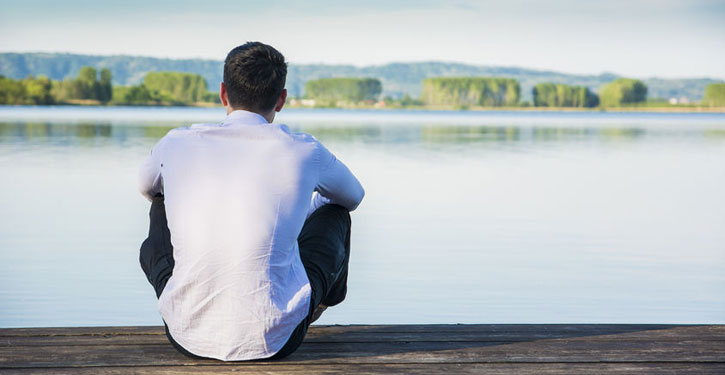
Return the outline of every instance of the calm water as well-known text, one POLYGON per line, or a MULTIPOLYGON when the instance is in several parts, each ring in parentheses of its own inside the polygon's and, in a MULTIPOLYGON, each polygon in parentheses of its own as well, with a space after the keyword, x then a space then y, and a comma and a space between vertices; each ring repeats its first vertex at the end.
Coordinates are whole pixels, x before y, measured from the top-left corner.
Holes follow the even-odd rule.
MULTIPOLYGON (((326 313, 319 323, 583 323, 588 322, 725 323, 725 114, 653 114, 285 110, 277 119, 318 137, 356 173, 367 190, 365 201, 353 215, 353 238, 348 301, 326 313)), ((146 233, 148 204, 136 191, 136 170, 154 143, 172 127, 224 118, 222 110, 190 108, 56 108, 0 107, 0 327, 161 324, 154 294, 138 264, 138 248, 146 233)))

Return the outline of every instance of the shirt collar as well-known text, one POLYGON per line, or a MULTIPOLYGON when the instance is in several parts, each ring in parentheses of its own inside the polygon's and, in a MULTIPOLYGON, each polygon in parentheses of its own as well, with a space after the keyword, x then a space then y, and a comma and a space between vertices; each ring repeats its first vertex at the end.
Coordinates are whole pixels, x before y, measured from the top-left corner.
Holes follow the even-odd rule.
POLYGON ((268 124, 268 121, 264 117, 257 113, 244 110, 235 110, 227 116, 223 122, 223 124, 268 124))

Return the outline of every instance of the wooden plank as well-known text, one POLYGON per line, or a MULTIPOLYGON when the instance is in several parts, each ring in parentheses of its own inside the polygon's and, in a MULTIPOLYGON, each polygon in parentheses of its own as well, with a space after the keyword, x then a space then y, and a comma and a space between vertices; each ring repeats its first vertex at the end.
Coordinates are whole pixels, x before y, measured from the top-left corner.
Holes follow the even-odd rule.
POLYGON ((610 363, 588 364, 568 364, 554 363, 550 364, 524 363, 511 364, 503 363, 481 364, 375 364, 291 365, 287 364, 267 365, 251 364, 228 366, 174 366, 120 367, 18 369, 4 370, 3 375, 28 375, 52 373, 58 375, 123 375, 131 373, 137 374, 180 375, 196 374, 201 375, 264 374, 354 374, 365 375, 388 374, 488 374, 493 375, 516 374, 524 375, 537 374, 547 375, 552 374, 579 374, 583 375, 594 374, 649 374, 674 375, 687 374, 720 375, 725 373, 725 364, 699 363, 632 363, 616 364, 610 363))
POLYGON ((162 327, 89 327, 0 329, 0 370, 4 373, 82 373, 115 374, 120 372, 184 374, 189 373, 261 372, 278 373, 337 373, 344 372, 369 373, 590 373, 725 373, 725 326, 720 325, 403 325, 313 326, 301 348, 290 357, 282 361, 224 362, 212 360, 192 360, 178 353, 167 341, 162 327))
MULTIPOLYGON (((350 328, 330 333, 324 328, 311 327, 305 342, 323 343, 360 342, 413 342, 420 341, 433 342, 437 341, 456 342, 518 342, 544 339, 585 337, 591 341, 612 340, 703 341, 725 341, 725 331, 718 326, 677 326, 672 328, 616 333, 612 333, 581 336, 581 331, 576 333, 557 331, 537 334, 530 332, 492 332, 485 330, 472 330, 454 333, 442 332, 392 332, 381 330, 350 328)), ((144 345, 169 343, 162 328, 152 331, 151 330, 141 333, 120 333, 104 330, 99 332, 75 335, 53 335, 49 336, 35 335, 11 335, 0 337, 0 347, 21 346, 89 345, 144 345)))
MULTIPOLYGON (((661 342, 612 340, 605 342, 594 342, 587 340, 554 339, 515 343, 443 342, 369 343, 305 343, 288 360, 301 364, 306 363, 478 363, 503 362, 725 362, 725 344, 721 342, 661 342)), ((158 345, 52 346, 39 351, 37 347, 0 347, 0 368, 95 366, 127 366, 199 364, 220 364, 213 360, 191 360, 180 354, 170 345, 158 345)))
MULTIPOLYGON (((510 328, 510 330, 487 326, 473 326, 468 330, 453 332, 446 332, 439 329, 433 329, 429 332, 420 331, 419 326, 411 326, 411 331, 405 332, 405 327, 396 326, 393 332, 389 326, 351 326, 341 327, 333 326, 311 327, 305 340, 309 342, 323 343, 354 342, 409 342, 413 341, 482 342, 517 342, 543 339, 587 337, 591 340, 621 339, 634 340, 679 341, 725 341, 725 326, 671 326, 643 329, 635 330, 631 327, 612 327, 607 325, 594 328, 572 330, 570 326, 556 327, 543 327, 539 330, 510 328)), ((0 335, 0 347, 21 346, 88 345, 134 345, 163 344, 168 343, 162 327, 99 327, 94 330, 90 328, 76 329, 56 329, 45 331, 38 329, 20 329, 18 333, 13 329, 5 329, 6 336, 0 335)))

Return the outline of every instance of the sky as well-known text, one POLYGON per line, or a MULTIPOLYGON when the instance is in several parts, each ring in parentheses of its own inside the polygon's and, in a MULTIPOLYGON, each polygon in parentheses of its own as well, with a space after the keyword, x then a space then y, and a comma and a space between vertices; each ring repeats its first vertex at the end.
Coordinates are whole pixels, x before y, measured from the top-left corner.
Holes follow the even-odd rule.
POLYGON ((0 52, 62 52, 109 55, 135 55, 174 58, 198 58, 222 60, 230 49, 251 39, 276 46, 292 64, 319 63, 330 64, 377 65, 393 62, 444 61, 483 65, 511 66, 583 74, 613 73, 640 78, 654 77, 671 78, 707 77, 725 79, 725 0, 546 0, 470 1, 466 0, 266 1, 156 1, 0 0, 0 52))

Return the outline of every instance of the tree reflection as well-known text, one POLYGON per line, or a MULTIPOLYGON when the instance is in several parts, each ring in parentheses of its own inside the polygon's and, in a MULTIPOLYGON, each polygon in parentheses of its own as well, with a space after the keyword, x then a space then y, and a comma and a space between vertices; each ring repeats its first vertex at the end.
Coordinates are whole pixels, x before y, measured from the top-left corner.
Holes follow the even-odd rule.
MULTIPOLYGON (((310 122, 290 126, 293 131, 302 131, 312 134, 323 142, 328 141, 347 143, 386 144, 454 144, 458 145, 496 143, 537 142, 573 142, 599 140, 614 141, 629 141, 652 135, 691 136, 713 139, 725 139, 725 129, 700 129, 682 130, 677 132, 637 127, 588 127, 554 126, 542 127, 473 125, 419 124, 335 124, 310 122)), ((120 143, 135 139, 145 142, 155 142, 177 126, 167 123, 130 124, 122 123, 100 122, 63 123, 55 122, 0 122, 0 143, 11 143, 15 144, 43 142, 65 144, 89 144, 101 139, 105 142, 120 143)))

